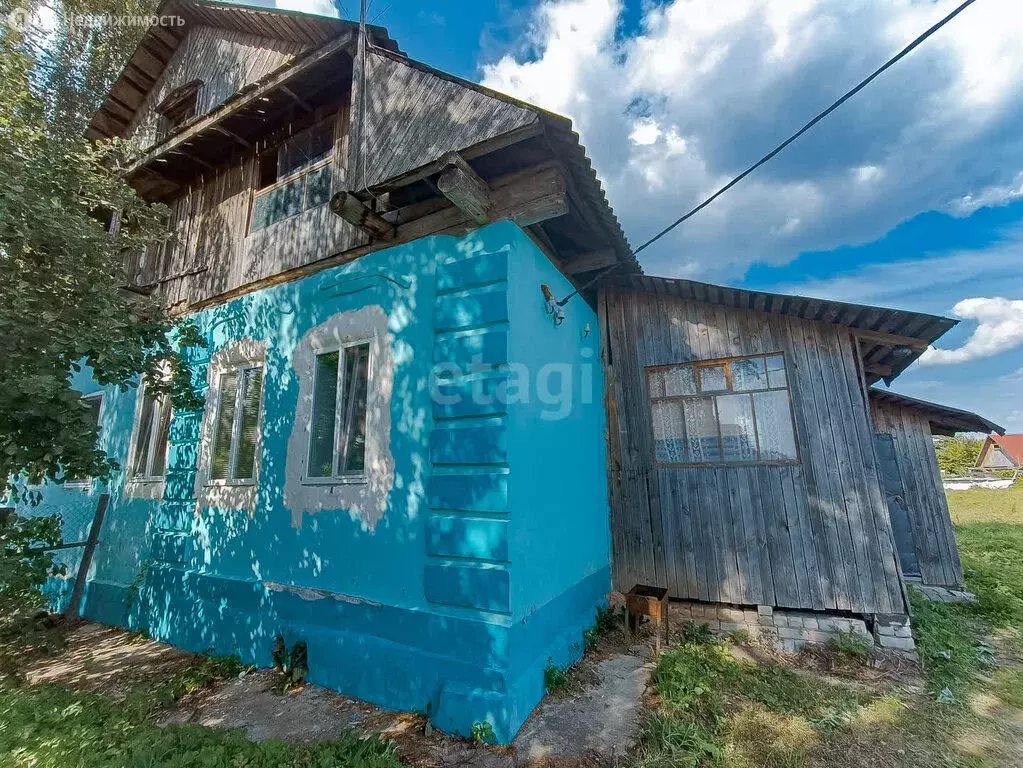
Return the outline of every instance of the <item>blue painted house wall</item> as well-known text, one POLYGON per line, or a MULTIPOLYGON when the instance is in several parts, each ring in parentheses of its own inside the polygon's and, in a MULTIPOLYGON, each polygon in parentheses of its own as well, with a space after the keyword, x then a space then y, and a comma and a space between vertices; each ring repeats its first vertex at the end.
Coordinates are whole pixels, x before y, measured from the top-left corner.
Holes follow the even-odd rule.
MULTIPOLYGON (((596 314, 580 297, 572 300, 559 327, 545 313, 540 284, 546 282, 559 297, 573 288, 516 224, 499 222, 460 238, 437 236, 369 254, 351 263, 233 300, 191 316, 212 344, 196 353, 196 383, 205 388, 210 357, 242 339, 266 345, 261 454, 255 501, 248 509, 213 507, 196 499, 202 413, 175 413, 172 423, 166 483, 158 499, 128 498, 123 477, 116 477, 86 592, 83 615, 103 622, 136 628, 188 649, 238 654, 247 662, 269 666, 275 635, 308 643, 310 680, 389 708, 429 710, 437 727, 468 736, 473 722, 490 720, 500 741, 510 740, 543 694, 543 670, 550 660, 562 666, 582 654, 582 635, 611 586, 602 378, 596 314), (386 342, 394 372, 389 407, 389 452, 394 467, 380 511, 320 508, 295 499, 330 498, 335 488, 299 488, 294 447, 301 373, 294 368, 305 339, 343 312, 386 316, 386 342)), ((102 419, 103 447, 126 466, 136 393, 108 391, 102 419)), ((41 512, 70 502, 67 490, 49 488, 41 512)))

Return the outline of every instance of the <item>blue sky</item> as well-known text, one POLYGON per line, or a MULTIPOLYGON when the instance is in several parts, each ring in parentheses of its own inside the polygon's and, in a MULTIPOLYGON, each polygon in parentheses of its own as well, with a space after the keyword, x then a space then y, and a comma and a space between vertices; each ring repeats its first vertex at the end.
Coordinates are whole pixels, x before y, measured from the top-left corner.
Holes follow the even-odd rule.
MULTIPOLYGON (((1023 4, 1015 0, 982 0, 755 175, 640 256, 646 272, 930 312, 963 319, 924 361, 913 366, 893 384, 893 390, 977 411, 1015 431, 1023 432, 1023 51, 1023 4)), ((386 28, 410 56, 572 117, 631 241, 637 245, 744 168, 951 9, 955 0, 728 0, 551 0, 483 2, 372 0, 368 18, 386 28)), ((283 7, 330 13, 330 0, 276 0, 283 7)), ((340 6, 348 19, 359 12, 355 0, 340 6)))

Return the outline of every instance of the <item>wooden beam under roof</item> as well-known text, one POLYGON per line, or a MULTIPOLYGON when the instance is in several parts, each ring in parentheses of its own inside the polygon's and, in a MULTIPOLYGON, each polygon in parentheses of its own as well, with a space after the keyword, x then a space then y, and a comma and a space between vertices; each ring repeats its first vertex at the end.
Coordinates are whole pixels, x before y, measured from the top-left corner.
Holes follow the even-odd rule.
POLYGON ((930 345, 922 339, 884 332, 874 331, 855 328, 851 331, 861 339, 865 341, 869 341, 879 345, 890 346, 905 346, 919 350, 924 350, 930 345))
POLYGON ((437 187, 443 195, 477 224, 484 224, 492 218, 493 203, 488 185, 468 164, 457 152, 451 152, 442 157, 444 169, 437 181, 437 187))

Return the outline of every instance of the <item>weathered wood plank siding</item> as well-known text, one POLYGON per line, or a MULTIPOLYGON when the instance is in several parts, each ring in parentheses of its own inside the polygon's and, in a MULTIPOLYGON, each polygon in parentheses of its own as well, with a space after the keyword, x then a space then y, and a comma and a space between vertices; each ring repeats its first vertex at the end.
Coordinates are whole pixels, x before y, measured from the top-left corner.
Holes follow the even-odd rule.
POLYGON ((871 402, 871 408, 875 431, 892 435, 903 483, 916 552, 923 583, 945 586, 961 586, 963 574, 945 493, 943 488, 929 422, 923 414, 889 404, 871 402))
MULTIPOLYGON (((536 112, 473 89, 419 68, 400 56, 375 49, 366 57, 366 120, 362 128, 365 151, 365 168, 359 167, 355 187, 370 186, 405 173, 438 159, 447 152, 465 149, 508 132, 538 122, 536 112)), ((353 103, 358 103, 362 77, 356 66, 353 89, 353 103)), ((355 168, 355 158, 360 148, 353 144, 351 166, 355 168)), ((353 136, 360 130, 353 125, 353 136)))
POLYGON ((198 97, 196 114, 203 114, 219 104, 241 88, 260 79, 284 64, 307 47, 303 44, 229 30, 200 26, 190 30, 187 37, 177 48, 158 81, 145 99, 128 127, 127 134, 147 146, 158 140, 160 119, 155 108, 175 89, 198 78, 203 84, 198 97))
MULTIPOLYGON (((170 239, 127 266, 132 284, 143 286, 157 285, 165 305, 196 304, 245 285, 353 248, 366 243, 369 239, 353 226, 331 213, 327 205, 322 205, 250 233, 250 213, 257 182, 256 155, 254 150, 237 162, 217 172, 202 176, 182 196, 171 202, 170 239)), ((344 188, 348 142, 348 109, 346 105, 336 114, 333 177, 333 190, 344 188)))
POLYGON ((840 327, 764 313, 718 307, 677 296, 651 294, 610 288, 599 297, 608 376, 609 462, 615 585, 626 590, 638 582, 666 586, 674 597, 707 601, 864 613, 903 612, 904 606, 887 511, 874 456, 872 438, 849 336, 840 327), (800 460, 797 464, 660 468, 654 465, 653 433, 644 367, 772 352, 785 353, 800 460))

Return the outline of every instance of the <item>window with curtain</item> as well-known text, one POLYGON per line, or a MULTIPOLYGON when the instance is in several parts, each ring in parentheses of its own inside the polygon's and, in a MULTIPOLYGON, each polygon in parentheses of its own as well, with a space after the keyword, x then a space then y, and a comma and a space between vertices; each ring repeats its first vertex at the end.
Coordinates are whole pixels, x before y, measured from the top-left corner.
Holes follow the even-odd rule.
POLYGON ((685 364, 647 367, 646 374, 654 436, 654 460, 660 466, 730 465, 745 463, 795 463, 798 459, 788 379, 784 354, 767 354, 685 364))
POLYGON ((260 188, 253 200, 250 231, 255 232, 285 219, 329 202, 332 181, 330 160, 333 152, 333 124, 328 120, 299 133, 260 156, 259 168, 260 188))
POLYGON ((235 483, 250 483, 255 481, 262 396, 263 368, 259 365, 240 365, 220 373, 217 385, 217 410, 213 433, 209 478, 212 482, 235 483))
POLYGON ((152 394, 147 386, 143 385, 141 396, 142 400, 138 413, 130 472, 131 477, 138 480, 163 479, 165 474, 171 408, 169 402, 152 394))
POLYGON ((365 473, 366 433, 366 418, 370 355, 370 344, 364 342, 345 346, 337 350, 318 354, 315 360, 307 471, 308 478, 360 479, 365 473))

